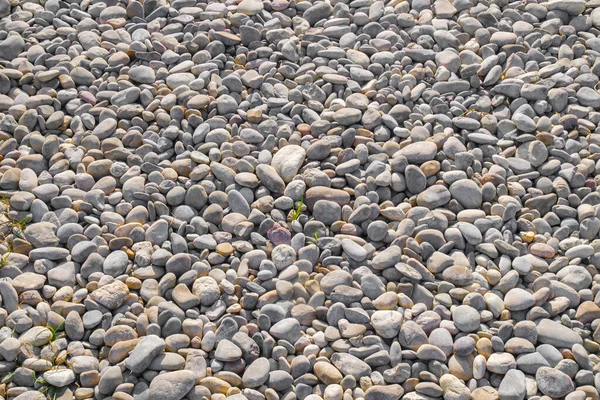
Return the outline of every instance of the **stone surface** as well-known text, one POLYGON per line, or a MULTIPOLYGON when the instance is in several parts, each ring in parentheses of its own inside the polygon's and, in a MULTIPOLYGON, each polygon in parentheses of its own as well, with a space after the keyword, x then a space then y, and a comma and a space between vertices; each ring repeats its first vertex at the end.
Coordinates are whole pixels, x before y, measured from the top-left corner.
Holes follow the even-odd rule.
POLYGON ((23 400, 36 399, 391 400, 599 399, 600 304, 597 285, 600 260, 599 163, 600 0, 553 0, 537 2, 488 2, 459 0, 364 1, 214 0, 208 1, 60 1, 24 2, 0 0, 0 398, 23 400))

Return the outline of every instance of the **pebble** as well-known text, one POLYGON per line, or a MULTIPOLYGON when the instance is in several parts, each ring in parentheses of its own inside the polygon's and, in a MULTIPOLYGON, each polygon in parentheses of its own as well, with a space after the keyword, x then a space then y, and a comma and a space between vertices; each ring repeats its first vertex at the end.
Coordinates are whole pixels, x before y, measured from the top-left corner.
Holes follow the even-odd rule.
POLYGON ((574 391, 574 385, 570 377, 566 374, 554 368, 546 367, 540 367, 535 374, 535 379, 539 390, 544 394, 553 398, 562 397, 574 391))
POLYGON ((264 384, 267 380, 269 376, 270 368, 269 360, 266 358, 258 358, 249 365, 244 372, 242 378, 242 382, 245 387, 250 388, 255 388, 260 386, 264 384))
POLYGON ((536 327, 536 330, 539 342, 557 347, 558 348, 565 348, 569 349, 576 344, 582 344, 582 339, 578 334, 568 327, 561 324, 561 323, 547 319, 541 319, 536 327))
POLYGON ((544 2, 394 1, 172 1, 19 2, 0 0, 0 397, 10 399, 87 399, 338 400, 599 399, 598 352, 600 346, 598 166, 600 1, 552 0, 544 2))
POLYGON ((473 308, 469 306, 465 305, 461 305, 456 308, 452 314, 454 323, 456 327, 460 330, 464 332, 470 332, 474 331, 478 329, 480 324, 480 316, 478 312, 473 308))
POLYGON ((368 376, 371 372, 371 368, 368 364, 356 357, 350 354, 342 353, 334 353, 331 357, 331 361, 335 367, 339 369, 344 376, 351 376, 357 379, 368 376))
POLYGON ((534 296, 530 293, 522 289, 518 288, 513 288, 506 294, 504 300, 504 304, 507 309, 511 311, 520 311, 525 310, 531 307, 535 304, 536 300, 534 296))
POLYGON ((161 374, 154 378, 149 386, 148 399, 153 400, 165 399, 172 400, 179 400, 185 397, 187 394, 194 386, 196 382, 196 376, 192 371, 183 370, 179 371, 169 372, 161 374))
POLYGON ((295 145, 284 146, 278 153, 277 151, 272 160, 271 165, 285 182, 290 182, 295 176, 302 165, 306 155, 306 151, 302 147, 295 145))

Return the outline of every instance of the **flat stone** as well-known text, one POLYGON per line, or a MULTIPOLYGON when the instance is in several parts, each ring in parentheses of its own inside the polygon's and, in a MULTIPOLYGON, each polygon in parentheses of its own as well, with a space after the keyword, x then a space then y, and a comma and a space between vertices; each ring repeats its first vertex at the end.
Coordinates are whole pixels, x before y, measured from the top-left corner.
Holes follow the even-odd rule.
POLYGON ((343 108, 335 112, 334 116, 334 120, 339 124, 345 126, 354 124, 359 122, 362 118, 362 114, 360 110, 351 108, 343 108))
POLYGON ((574 385, 570 377, 566 374, 556 369, 548 367, 540 367, 537 371, 535 377, 538 388, 542 393, 553 398, 559 398, 573 392, 574 388, 574 385))
POLYGON ((45 372, 43 375, 44 380, 53 386, 58 387, 63 387, 67 386, 75 381, 75 375, 73 371, 69 369, 60 369, 58 370, 53 370, 45 372))
POLYGON ((457 307, 453 313, 453 319, 455 324, 457 328, 464 332, 471 332, 475 331, 479 329, 480 323, 480 316, 478 312, 473 307, 462 305, 457 307))
POLYGON ((151 335, 143 338, 139 342, 126 360, 126 365, 128 369, 135 373, 141 373, 150 365, 154 358, 164 350, 166 346, 165 340, 155 335, 151 335))
POLYGON ((437 152, 437 146, 432 142, 419 142, 410 144, 399 151, 399 155, 405 156, 409 163, 421 164, 427 161, 433 160, 437 152))
POLYGON ((185 397, 188 392, 193 388, 196 382, 196 376, 192 371, 182 370, 180 371, 168 372, 155 377, 150 384, 148 400, 179 400, 185 397))
POLYGON ((242 381, 245 387, 251 388, 255 388, 260 386, 264 384, 267 380, 269 376, 270 368, 270 364, 267 358, 261 357, 252 362, 245 370, 242 377, 242 381))
POLYGON ((537 325, 536 329, 539 342, 552 345, 558 348, 565 348, 570 349, 575 344, 582 344, 583 342, 582 338, 575 332, 567 327, 557 322, 547 319, 542 319, 537 325))
POLYGON ((348 375, 352 376, 357 379, 359 379, 364 376, 368 376, 371 372, 371 367, 363 361, 354 356, 350 354, 342 353, 334 353, 331 357, 331 361, 337 369, 341 371, 344 376, 348 375))
POLYGON ((242 357, 242 353, 241 349, 228 340, 224 339, 219 342, 219 343, 215 352, 215 358, 220 361, 226 362, 230 362, 238 360, 242 357))
POLYGON ((509 291, 505 296, 504 303, 507 309, 513 311, 520 311, 525 310, 531 307, 535 304, 535 299, 534 295, 522 289, 514 288, 509 291))

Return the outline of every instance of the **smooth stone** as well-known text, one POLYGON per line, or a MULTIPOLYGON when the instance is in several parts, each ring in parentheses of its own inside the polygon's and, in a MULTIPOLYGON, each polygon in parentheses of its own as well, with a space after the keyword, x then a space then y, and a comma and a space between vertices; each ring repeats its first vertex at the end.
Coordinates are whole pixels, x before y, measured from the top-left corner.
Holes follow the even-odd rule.
POLYGON ((557 322, 547 319, 543 319, 537 323, 536 329, 539 342, 552 345, 558 348, 564 348, 571 349, 574 344, 583 344, 583 340, 576 332, 557 322))

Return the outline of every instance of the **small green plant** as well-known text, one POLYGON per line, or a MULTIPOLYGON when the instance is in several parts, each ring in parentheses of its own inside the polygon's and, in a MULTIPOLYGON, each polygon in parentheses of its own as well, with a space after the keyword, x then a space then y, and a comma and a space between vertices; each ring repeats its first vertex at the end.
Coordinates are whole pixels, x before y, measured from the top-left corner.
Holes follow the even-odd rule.
POLYGON ((57 340, 57 331, 61 330, 64 326, 65 322, 63 321, 56 329, 51 326, 46 326, 47 329, 51 331, 52 335, 51 342, 53 342, 57 340))
POLYGON ((37 377, 36 372, 34 371, 32 371, 32 375, 36 383, 37 383, 43 386, 41 387, 46 387, 47 385, 47 383, 43 377, 37 377))
POLYGON ((44 386, 37 390, 41 393, 41 394, 46 395, 47 399, 54 400, 56 400, 57 396, 57 392, 56 389, 48 385, 47 385, 45 386, 44 386))
MULTIPOLYGON (((0 231, 0 241, 2 241, 6 249, 4 254, 0 255, 0 269, 9 264, 8 257, 14 250, 14 239, 19 238, 23 239, 25 230, 30 221, 29 217, 23 217, 18 220, 10 219, 8 211, 0 212, 1 221, 0 224, 1 233, 0 231)), ((0 200, 0 204, 2 204, 3 200, 0 200)))
POLYGON ((19 237, 21 235, 22 235, 26 227, 29 222, 29 220, 27 217, 23 217, 13 224, 13 228, 17 229, 19 237))
POLYGON ((319 238, 318 231, 315 231, 313 235, 316 241, 317 240, 318 242, 319 238))
POLYGON ((53 341, 57 340, 56 331, 53 327, 49 326, 47 326, 47 330, 48 328, 51 332, 52 333, 51 342, 55 342, 53 341))
POLYGON ((14 251, 14 237, 10 236, 6 238, 5 242, 7 250, 7 254, 9 254, 14 251))
POLYGON ((0 269, 1 269, 9 264, 9 262, 8 258, 10 254, 10 252, 9 252, 5 254, 0 256, 0 269))
POLYGON ((9 212, 10 208, 9 196, 5 193, 1 193, 0 196, 0 240, 3 245, 3 254, 0 254, 0 269, 1 269, 10 264, 9 257, 14 250, 14 238, 24 238, 24 232, 27 226, 31 221, 29 217, 24 216, 18 220, 12 218, 9 212))
POLYGON ((7 383, 11 381, 15 373, 14 371, 13 371, 4 376, 0 382, 2 384, 3 384, 7 383))
POLYGON ((6 251, 4 254, 0 255, 0 269, 9 264, 10 264, 9 258, 11 254, 14 250, 14 239, 12 236, 8 236, 5 241, 6 251))
POLYGON ((291 217, 292 221, 295 221, 300 217, 303 205, 304 205, 304 197, 303 195, 297 207, 292 213, 291 217))

